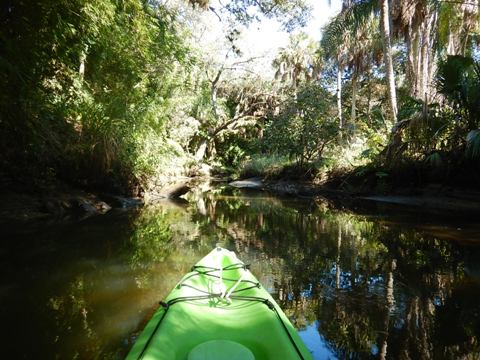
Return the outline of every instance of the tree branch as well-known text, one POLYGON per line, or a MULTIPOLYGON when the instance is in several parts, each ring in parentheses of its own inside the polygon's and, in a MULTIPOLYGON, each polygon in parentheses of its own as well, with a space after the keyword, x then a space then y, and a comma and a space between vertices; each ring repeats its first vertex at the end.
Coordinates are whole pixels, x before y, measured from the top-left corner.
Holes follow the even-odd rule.
POLYGON ((222 22, 222 20, 220 16, 217 12, 215 8, 211 6, 209 6, 209 10, 215 14, 216 15, 220 22, 222 22))
POLYGON ((214 137, 219 133, 224 130, 228 128, 229 126, 242 119, 248 118, 257 119, 258 117, 256 116, 245 114, 238 116, 231 119, 217 128, 211 132, 211 136, 214 137))

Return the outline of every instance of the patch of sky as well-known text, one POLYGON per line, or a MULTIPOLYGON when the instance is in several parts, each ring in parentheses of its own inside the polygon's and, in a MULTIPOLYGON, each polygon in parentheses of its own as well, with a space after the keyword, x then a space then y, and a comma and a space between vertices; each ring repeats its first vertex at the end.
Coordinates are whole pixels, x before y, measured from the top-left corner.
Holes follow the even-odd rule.
POLYGON ((323 336, 319 333, 318 328, 318 323, 319 322, 315 321, 299 332, 299 334, 308 349, 311 353, 314 360, 323 360, 338 359, 335 355, 331 350, 327 342, 323 336))
MULTIPOLYGON (((280 23, 274 19, 268 19, 260 14, 256 14, 254 7, 248 11, 249 13, 258 15, 259 21, 252 23, 249 27, 241 26, 237 26, 241 34, 237 42, 238 47, 242 53, 240 60, 245 60, 251 58, 256 58, 251 64, 253 71, 260 73, 264 76, 268 76, 273 77, 274 71, 272 64, 273 59, 279 49, 288 45, 290 34, 283 30, 280 23)), ((315 40, 320 41, 321 37, 321 30, 328 20, 335 15, 341 10, 342 2, 339 0, 308 0, 313 9, 312 17, 304 29, 296 29, 293 33, 301 31, 306 33, 315 40)), ((207 29, 202 35, 202 42, 219 45, 224 42, 222 38, 227 33, 227 29, 230 24, 226 21, 220 21, 219 17, 210 12, 205 12, 204 19, 207 29)), ((218 0, 212 1, 212 7, 219 9, 221 5, 218 0)))

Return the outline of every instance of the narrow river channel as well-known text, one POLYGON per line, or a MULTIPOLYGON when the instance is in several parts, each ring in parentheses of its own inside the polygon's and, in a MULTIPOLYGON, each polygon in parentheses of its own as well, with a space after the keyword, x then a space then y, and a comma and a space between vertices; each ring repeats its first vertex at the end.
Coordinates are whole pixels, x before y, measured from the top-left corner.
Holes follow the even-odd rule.
POLYGON ((2 225, 0 256, 1 283, 0 288, 3 358, 32 359, 123 359, 140 331, 157 306, 192 265, 218 244, 236 252, 273 296, 296 327, 315 359, 478 359, 480 352, 480 227, 476 220, 450 216, 420 215, 414 212, 400 212, 359 214, 333 209, 321 201, 275 198, 266 194, 219 188, 189 201, 163 202, 140 209, 112 212, 80 221, 45 224, 2 225))

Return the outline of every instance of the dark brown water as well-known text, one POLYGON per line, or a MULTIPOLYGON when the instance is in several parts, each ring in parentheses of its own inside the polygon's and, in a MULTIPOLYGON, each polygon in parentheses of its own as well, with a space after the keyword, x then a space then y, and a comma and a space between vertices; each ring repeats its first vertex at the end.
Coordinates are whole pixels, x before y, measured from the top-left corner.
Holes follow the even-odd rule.
POLYGON ((480 359, 480 231, 475 219, 419 215, 414 212, 373 213, 363 216, 331 209, 322 202, 273 198, 261 193, 246 193, 216 190, 189 202, 176 203, 168 202, 138 210, 111 213, 69 224, 2 225, 2 238, 0 250, 0 318, 2 322, 2 358, 31 359, 123 359, 135 338, 159 302, 190 267, 218 243, 237 252, 241 259, 252 264, 252 271, 273 295, 290 318, 316 359, 376 359, 480 359))

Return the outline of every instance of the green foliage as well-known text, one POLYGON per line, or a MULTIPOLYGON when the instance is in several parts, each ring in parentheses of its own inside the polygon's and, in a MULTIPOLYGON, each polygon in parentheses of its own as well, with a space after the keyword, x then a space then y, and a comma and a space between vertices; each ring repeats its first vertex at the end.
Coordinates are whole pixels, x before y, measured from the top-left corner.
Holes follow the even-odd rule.
POLYGON ((231 132, 225 134, 222 138, 222 140, 216 147, 219 154, 219 160, 226 166, 230 168, 237 168, 245 157, 251 146, 249 140, 245 139, 241 134, 231 132))
POLYGON ((476 38, 479 32, 479 18, 478 5, 451 1, 453 2, 441 2, 437 5, 438 17, 438 26, 437 30, 438 36, 438 41, 440 48, 445 50, 450 54, 455 53, 469 54, 474 53, 477 46, 476 38))
POLYGON ((259 13, 260 13, 269 18, 278 18, 281 22, 284 29, 288 31, 293 31, 294 28, 305 26, 310 17, 310 13, 312 9, 306 0, 266 0, 262 1, 252 0, 232 0, 226 4, 226 8, 230 13, 234 15, 236 19, 245 24, 249 24, 253 21, 259 21, 259 13), (251 11, 253 7, 257 8, 259 12, 251 11))
POLYGON ((292 161, 287 156, 275 153, 271 154, 265 155, 260 154, 252 156, 251 158, 242 162, 240 166, 240 173, 241 177, 256 177, 275 178, 279 176, 285 167, 292 165, 292 161))
POLYGON ((480 157, 480 130, 473 130, 468 133, 466 138, 467 146, 466 151, 468 156, 469 156, 474 159, 479 159, 480 157))
POLYGON ((441 154, 437 152, 434 152, 430 154, 425 158, 425 163, 426 163, 432 167, 440 167, 442 164, 442 159, 441 154))
POLYGON ((464 122, 468 130, 475 130, 480 125, 480 63, 475 63, 472 58, 460 56, 448 56, 445 61, 440 62, 437 77, 437 85, 439 92, 449 100, 457 116, 459 121, 464 122))
MULTIPOLYGON (((1 149, 10 168, 23 161, 32 163, 40 169, 46 166, 55 168, 60 177, 77 182, 127 192, 141 183, 148 169, 151 160, 138 164, 137 159, 145 147, 144 142, 153 134, 164 139, 165 124, 178 105, 170 101, 175 90, 183 87, 189 63, 186 49, 175 25, 175 13, 162 6, 145 4, 132 0, 118 2, 109 0, 56 2, 42 1, 33 6, 12 0, 7 6, 11 9, 5 21, 1 23, 2 41, 6 50, 2 55, 0 80, 5 91, 0 97, 2 123, 0 123, 1 149)), ((163 156, 168 147, 162 146, 148 155, 154 157, 163 156)))
POLYGON ((298 161, 301 166, 306 163, 320 159, 326 146, 335 139, 338 133, 338 127, 331 113, 331 101, 329 101, 329 94, 321 87, 315 84, 308 84, 301 87, 296 93, 290 101, 286 102, 280 110, 278 115, 274 115, 271 120, 265 131, 265 146, 271 151, 294 158, 298 161))
POLYGON ((451 118, 445 108, 435 103, 427 106, 421 101, 411 98, 407 98, 403 103, 400 109, 398 118, 405 130, 404 139, 404 153, 410 156, 425 155, 437 150, 445 150, 453 145, 449 141, 448 136, 451 129, 451 118))
MULTIPOLYGON (((29 1, 6 0, 0 20, 0 87, 0 164, 11 178, 40 179, 60 178, 85 186, 137 194, 150 185, 152 178, 181 173, 191 163, 201 145, 205 145, 206 159, 230 169, 241 167, 245 173, 276 173, 279 165, 290 162, 308 169, 308 164, 352 166, 353 161, 375 161, 389 150, 397 160, 416 161, 431 168, 450 165, 448 153, 462 153, 475 162, 480 156, 480 65, 469 57, 451 56, 438 63, 436 85, 439 96, 418 100, 406 86, 410 80, 409 68, 426 79, 433 74, 419 72, 424 63, 413 64, 411 49, 422 44, 420 37, 404 44, 400 35, 417 22, 421 24, 431 12, 437 11, 439 18, 438 28, 429 29, 444 48, 449 41, 457 53, 468 54, 472 36, 478 29, 476 9, 446 3, 435 7, 419 3, 414 15, 404 13, 403 3, 392 8, 393 39, 398 41, 397 74, 405 71, 407 79, 400 77, 400 108, 397 125, 388 123, 389 114, 384 81, 385 69, 380 63, 382 41, 377 35, 379 3, 371 0, 345 2, 342 10, 324 29, 321 48, 302 33, 291 37, 289 46, 279 51, 273 64, 278 82, 251 74, 250 60, 239 59, 240 51, 234 42, 240 34, 238 28, 263 16, 280 19, 286 30, 305 25, 310 9, 305 0, 232 0, 215 10, 234 24, 227 34, 226 56, 222 54, 223 64, 194 43, 190 27, 197 20, 180 3, 150 2, 134 0, 61 0, 57 1, 41 0, 32 5, 29 1), (344 93, 341 108, 345 122, 340 137, 334 93, 337 69, 341 69, 344 93), (397 132, 393 146, 385 146, 392 124, 397 132), (429 12, 419 19, 420 9, 429 12)), ((210 1, 190 0, 191 4, 210 10, 210 1)), ((446 49, 435 48, 429 68, 446 49)))
POLYGON ((276 70, 275 77, 283 83, 290 83, 292 88, 296 88, 301 83, 307 83, 318 78, 321 70, 320 54, 320 50, 315 42, 304 33, 294 35, 290 36, 290 42, 287 47, 281 48, 277 56, 273 61, 273 65, 276 70))
MULTIPOLYGON (((343 7, 343 10, 328 23, 323 27, 323 34, 321 42, 322 46, 327 56, 336 58, 344 46, 348 47, 361 40, 359 35, 367 30, 371 41, 376 41, 372 36, 375 26, 371 28, 372 24, 378 25, 374 16, 371 16, 378 11, 378 6, 376 1, 368 0, 362 0, 360 1, 348 2, 348 5, 343 7), (371 27, 369 31, 367 29, 371 27)), ((369 57, 365 52, 364 56, 369 57)))
POLYGON ((380 179, 382 179, 389 176, 389 174, 385 172, 379 171, 375 173, 375 176, 380 179))
MULTIPOLYGON (((403 164, 410 164, 416 182, 422 179, 436 179, 443 174, 448 174, 441 180, 446 181, 450 177, 455 177, 451 168, 459 169, 468 168, 474 171, 479 155, 480 144, 478 138, 480 91, 480 67, 473 59, 461 56, 449 56, 444 61, 440 62, 435 84, 439 93, 440 102, 426 102, 407 96, 402 97, 398 117, 398 122, 395 127, 396 141, 388 147, 391 155, 388 167, 396 167, 401 168, 403 164), (466 158, 473 160, 468 162, 466 158)), ((460 181, 470 181, 466 178, 460 181)))

